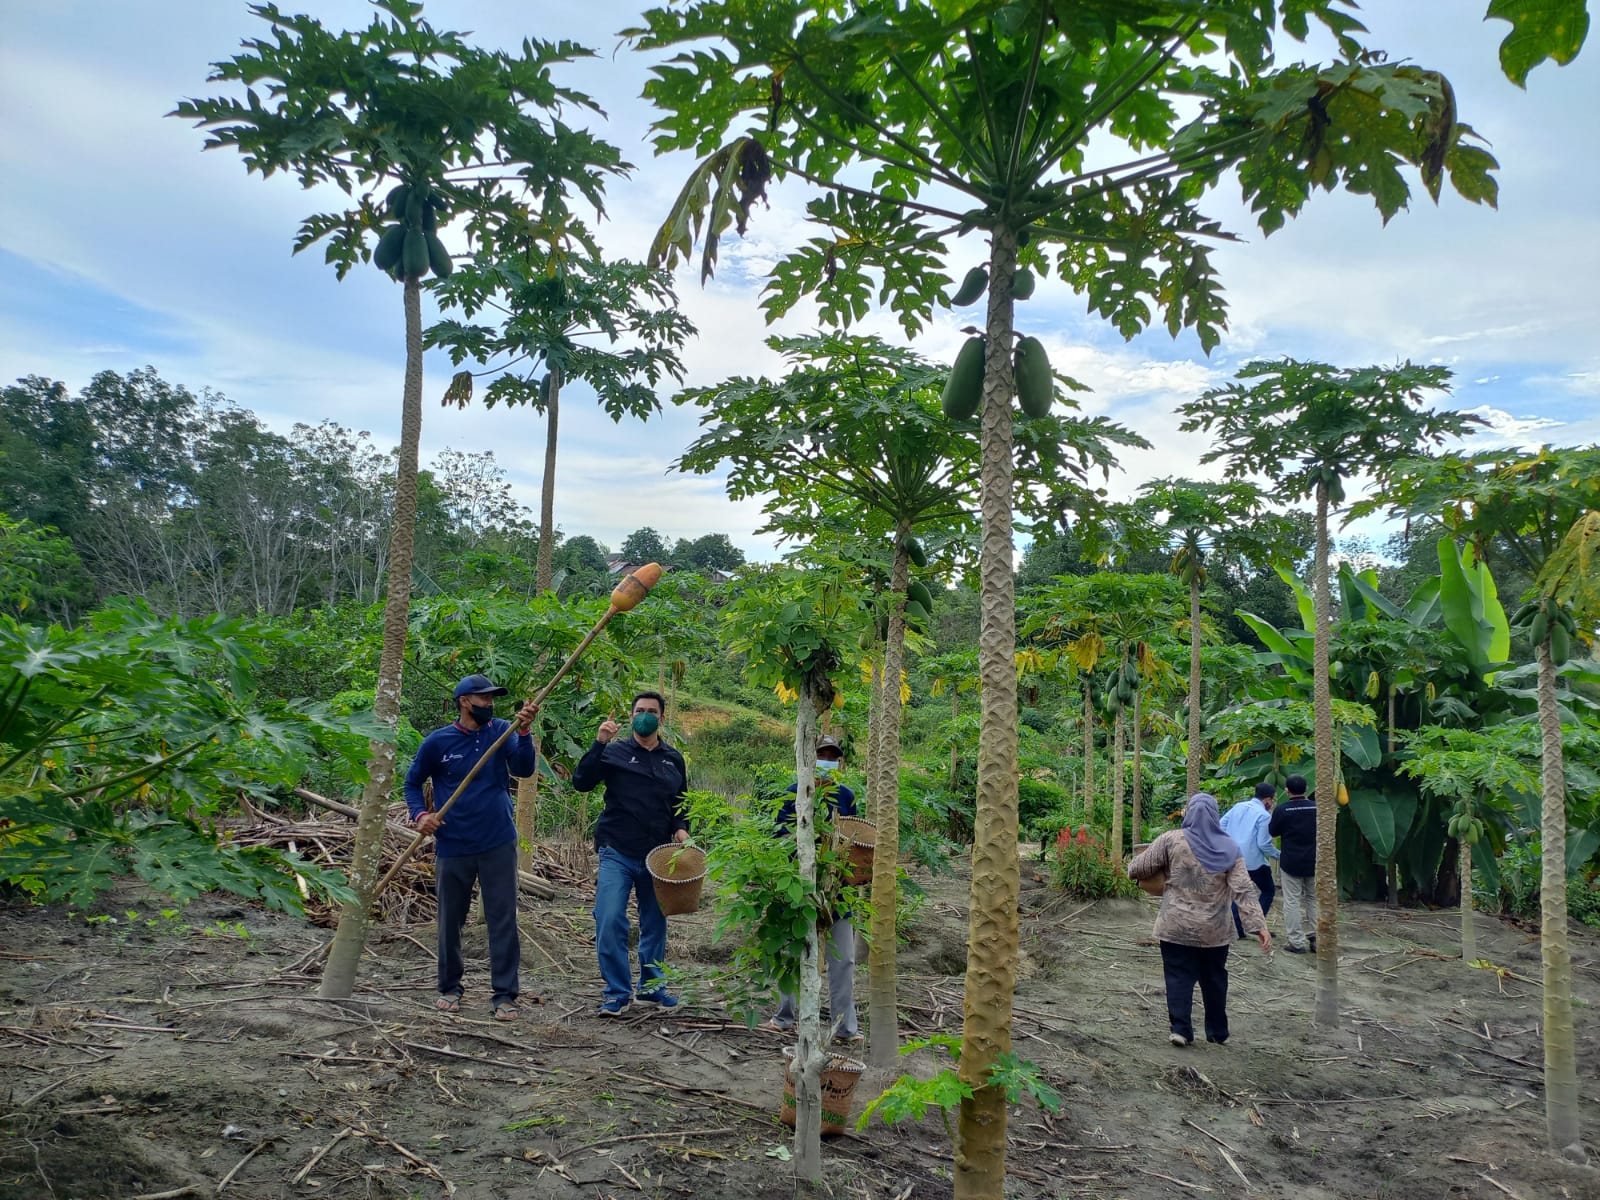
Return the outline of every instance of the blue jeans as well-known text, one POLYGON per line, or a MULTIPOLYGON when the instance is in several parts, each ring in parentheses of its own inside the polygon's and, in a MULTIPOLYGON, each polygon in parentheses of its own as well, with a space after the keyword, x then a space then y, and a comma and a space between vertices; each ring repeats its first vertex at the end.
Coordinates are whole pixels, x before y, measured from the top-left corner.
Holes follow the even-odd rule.
POLYGON ((639 925, 639 991, 649 992, 660 986, 661 972, 658 965, 665 957, 667 923, 655 896, 654 886, 643 859, 628 858, 609 846, 600 848, 594 913, 597 955, 606 1001, 630 999, 633 993, 629 946, 628 900, 631 891, 636 895, 639 925))

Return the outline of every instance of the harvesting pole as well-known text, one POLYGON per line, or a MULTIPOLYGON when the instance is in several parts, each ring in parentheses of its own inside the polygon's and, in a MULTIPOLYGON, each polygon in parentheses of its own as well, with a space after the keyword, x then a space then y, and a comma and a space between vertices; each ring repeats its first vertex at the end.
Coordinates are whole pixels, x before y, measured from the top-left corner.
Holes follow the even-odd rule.
MULTIPOLYGON (((632 610, 648 595, 661 577, 662 569, 658 563, 647 563, 623 578, 612 591, 608 609, 531 701, 539 707, 614 616, 632 610)), ((516 726, 512 722, 484 753, 436 813, 442 818, 468 786, 508 739, 516 726)), ((385 890, 430 835, 419 832, 379 882, 373 893, 374 900, 385 890)))

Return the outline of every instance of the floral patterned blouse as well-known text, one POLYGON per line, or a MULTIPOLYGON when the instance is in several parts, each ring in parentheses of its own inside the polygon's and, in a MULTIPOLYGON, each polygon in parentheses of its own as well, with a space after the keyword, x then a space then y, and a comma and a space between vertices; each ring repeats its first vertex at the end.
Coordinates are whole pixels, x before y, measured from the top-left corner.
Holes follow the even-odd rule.
POLYGON ((1208 948, 1229 945, 1236 937, 1229 902, 1238 903, 1243 928, 1251 935, 1266 927, 1256 887, 1239 857, 1225 872, 1208 872, 1195 858, 1181 830, 1169 830, 1127 864, 1127 875, 1138 881, 1166 872, 1167 880, 1154 930, 1157 939, 1175 944, 1208 948))

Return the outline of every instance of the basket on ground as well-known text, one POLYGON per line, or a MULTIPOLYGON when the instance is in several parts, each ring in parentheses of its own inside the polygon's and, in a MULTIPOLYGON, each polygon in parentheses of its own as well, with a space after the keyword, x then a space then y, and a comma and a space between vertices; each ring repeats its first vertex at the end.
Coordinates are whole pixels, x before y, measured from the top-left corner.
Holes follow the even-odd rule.
POLYGON ((852 817, 840 817, 835 821, 834 834, 836 845, 847 851, 850 867, 844 882, 848 885, 858 885, 871 882, 873 870, 873 859, 876 837, 876 825, 869 821, 852 817))
POLYGON ((693 912, 699 909, 706 870, 706 853, 697 846, 669 842, 650 851, 646 858, 646 865, 652 879, 655 893, 661 911, 668 916, 693 912))
MULTIPOLYGON (((854 1089, 866 1066, 864 1062, 837 1054, 831 1054, 824 1066, 820 1079, 821 1101, 821 1134, 830 1136, 844 1134, 849 1122, 854 1089)), ((785 1048, 784 1086, 780 1117, 784 1124, 791 1128, 795 1126, 797 1118, 794 1077, 794 1047, 785 1048)))

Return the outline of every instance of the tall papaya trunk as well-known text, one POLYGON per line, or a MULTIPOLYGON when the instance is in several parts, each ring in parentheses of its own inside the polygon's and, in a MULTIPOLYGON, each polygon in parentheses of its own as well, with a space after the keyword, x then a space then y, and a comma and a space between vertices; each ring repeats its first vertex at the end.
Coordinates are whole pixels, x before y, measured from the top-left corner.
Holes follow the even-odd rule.
POLYGON ((873 1067, 893 1068, 899 1054, 896 986, 896 921, 899 851, 899 775, 901 702, 900 685, 905 633, 904 594, 909 576, 909 557, 904 545, 908 530, 899 529, 890 580, 892 601, 885 652, 879 719, 879 794, 874 809, 876 836, 871 887, 872 927, 869 955, 869 1061, 873 1067))
POLYGON ((1005 1089, 990 1082, 991 1069, 999 1056, 1011 1050, 1011 1022, 1019 943, 1018 766, 1016 643, 1013 562, 1013 305, 1011 289, 1016 263, 1016 233, 1002 224, 992 234, 980 448, 981 527, 979 673, 981 684, 981 712, 963 1032, 959 1074, 974 1093, 960 1103, 955 1153, 954 1196, 959 1200, 999 1200, 1004 1195, 1007 1111, 1005 1089))
POLYGON ((1461 884, 1460 915, 1462 955, 1462 964, 1470 964, 1476 957, 1475 933, 1473 920, 1474 910, 1472 891, 1472 851, 1470 843, 1463 837, 1459 843, 1459 869, 1461 884))
POLYGON ((1202 762, 1201 751, 1201 610, 1199 578, 1197 573, 1190 581, 1190 657, 1189 661, 1186 775, 1186 797, 1199 792, 1202 762))
POLYGON ((1136 687, 1135 692, 1132 722, 1133 742, 1133 766, 1132 787, 1131 842, 1137 845, 1142 839, 1142 688, 1136 687))
MULTIPOLYGON (((959 747, 956 739, 958 734, 953 733, 950 754, 950 760, 948 788, 953 794, 957 786, 959 769, 959 747)), ((959 691, 956 687, 951 688, 951 712, 952 730, 957 731, 960 713, 959 691)))
POLYGON ((1564 758, 1556 691, 1556 669, 1547 639, 1536 647, 1538 667, 1537 702, 1542 744, 1541 885, 1541 947, 1543 990, 1544 1068, 1547 1134, 1552 1149, 1577 1162, 1587 1159, 1581 1136, 1573 1010, 1573 976, 1568 934, 1566 883, 1566 816, 1564 758))
POLYGON ((403 292, 406 356, 403 390, 401 432, 391 530, 382 644, 373 711, 381 732, 370 744, 367 781, 363 789, 349 881, 355 896, 343 905, 318 992, 327 999, 346 999, 351 996, 359 961, 369 930, 376 887, 383 873, 381 859, 386 806, 390 798, 396 762, 396 733, 399 719, 404 656, 407 639, 417 502, 419 441, 422 416, 422 344, 420 280, 407 279, 403 292))
POLYGON ((536 837, 539 785, 537 763, 542 757, 542 748, 535 736, 534 744, 536 759, 536 770, 528 776, 517 780, 515 815, 518 843, 518 868, 522 871, 534 872, 533 849, 536 837))
POLYGON ((1316 492, 1316 535, 1313 574, 1314 612, 1313 687, 1315 770, 1317 800, 1315 886, 1317 913, 1317 975, 1313 1019, 1317 1024, 1331 1028, 1339 1025, 1337 909, 1339 895, 1336 849, 1338 766, 1336 759, 1339 750, 1334 737, 1329 670, 1330 606, 1328 524, 1329 494, 1327 481, 1318 481, 1316 492))
MULTIPOLYGON (((794 1066, 796 1105, 794 1157, 796 1179, 809 1183, 820 1181, 822 1174, 820 1077, 826 1058, 821 1035, 818 965, 819 939, 814 922, 806 930, 799 978, 797 1037, 794 1066)), ((796 775, 795 834, 799 875, 807 895, 817 892, 817 868, 815 811, 815 751, 820 705, 808 686, 798 702, 794 742, 796 775)))
POLYGON ((548 377, 549 385, 546 406, 546 444, 541 493, 540 524, 536 563, 536 588, 541 593, 550 590, 553 578, 554 523, 553 510, 559 415, 559 395, 563 376, 559 369, 551 368, 548 377))
MULTIPOLYGON (((1398 907, 1398 857, 1392 857, 1386 865, 1386 907, 1393 909, 1398 907)), ((1388 708, 1387 753, 1392 761, 1395 751, 1396 701, 1396 688, 1391 680, 1388 690, 1387 704, 1388 708)), ((1393 852, 1398 855, 1398 843, 1393 852)))
POLYGON ((1084 767, 1083 790, 1083 824, 1092 828, 1094 821, 1094 723, 1092 689, 1090 674, 1085 670, 1083 692, 1083 761, 1084 767))
POLYGON ((1116 869, 1120 870, 1123 858, 1124 814, 1126 791, 1124 766, 1125 730, 1123 711, 1120 704, 1113 714, 1112 797, 1112 811, 1110 837, 1113 864, 1116 869))

